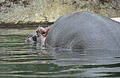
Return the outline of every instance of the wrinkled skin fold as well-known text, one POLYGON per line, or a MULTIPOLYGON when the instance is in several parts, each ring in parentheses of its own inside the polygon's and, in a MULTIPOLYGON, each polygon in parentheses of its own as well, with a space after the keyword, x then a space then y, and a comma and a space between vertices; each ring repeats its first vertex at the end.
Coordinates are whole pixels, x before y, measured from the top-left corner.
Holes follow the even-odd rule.
POLYGON ((114 50, 119 50, 120 48, 120 23, 103 16, 87 12, 80 12, 73 14, 69 15, 65 15, 61 17, 52 25, 51 26, 50 30, 46 39, 46 44, 53 47, 58 47, 71 50, 73 51, 77 49, 78 50, 93 49, 97 49, 114 50))

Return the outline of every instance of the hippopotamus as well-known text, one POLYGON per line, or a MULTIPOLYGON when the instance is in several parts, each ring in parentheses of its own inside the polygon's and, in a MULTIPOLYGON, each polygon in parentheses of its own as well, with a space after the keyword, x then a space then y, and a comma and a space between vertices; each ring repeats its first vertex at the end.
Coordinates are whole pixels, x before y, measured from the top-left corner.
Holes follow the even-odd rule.
POLYGON ((113 50, 119 50, 120 48, 120 23, 113 20, 104 16, 88 12, 78 12, 73 14, 67 15, 65 15, 61 17, 57 20, 56 19, 55 23, 50 26, 50 29, 45 42, 48 46, 59 48, 66 49, 73 51, 88 50, 92 49, 113 50))

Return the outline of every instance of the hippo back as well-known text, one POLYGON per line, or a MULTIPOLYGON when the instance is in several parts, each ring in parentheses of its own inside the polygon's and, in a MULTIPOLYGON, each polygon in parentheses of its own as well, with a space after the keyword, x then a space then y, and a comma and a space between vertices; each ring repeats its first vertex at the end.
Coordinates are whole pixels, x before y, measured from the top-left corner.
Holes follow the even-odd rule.
POLYGON ((46 43, 51 46, 54 47, 59 47, 68 49, 72 50, 77 49, 84 49, 82 50, 89 49, 99 49, 118 50, 120 47, 120 23, 117 22, 106 17, 99 15, 87 12, 79 12, 74 14, 68 15, 66 15, 60 18, 52 25, 49 33, 46 39, 46 43))

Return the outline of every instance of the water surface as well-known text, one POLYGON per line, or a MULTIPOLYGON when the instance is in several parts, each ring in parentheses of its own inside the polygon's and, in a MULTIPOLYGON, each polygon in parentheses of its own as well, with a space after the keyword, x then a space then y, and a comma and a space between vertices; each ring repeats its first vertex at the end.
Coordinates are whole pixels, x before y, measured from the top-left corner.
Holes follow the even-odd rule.
POLYGON ((35 28, 30 28, 12 29, 6 28, 2 29, 1 27, 0 32, 0 78, 119 78, 120 76, 120 53, 119 51, 115 51, 97 50, 89 50, 84 53, 78 52, 70 52, 65 50, 51 49, 46 51, 42 51, 42 52, 38 49, 36 49, 35 45, 30 45, 24 42, 24 41, 28 34, 33 33, 35 32, 35 28))

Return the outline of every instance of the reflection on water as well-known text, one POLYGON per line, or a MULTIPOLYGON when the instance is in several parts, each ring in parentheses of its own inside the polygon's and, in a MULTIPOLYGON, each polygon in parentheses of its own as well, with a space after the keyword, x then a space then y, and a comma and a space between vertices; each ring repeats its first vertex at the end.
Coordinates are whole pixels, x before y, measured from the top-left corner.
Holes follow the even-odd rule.
POLYGON ((35 29, 0 29, 0 78, 82 78, 80 77, 87 78, 97 78, 95 77, 104 78, 109 78, 109 77, 113 78, 120 77, 120 55, 119 51, 115 51, 97 50, 89 50, 82 54, 79 52, 70 52, 65 50, 53 49, 49 49, 49 51, 44 50, 42 51, 36 49, 35 45, 30 45, 25 43, 24 41, 28 34, 33 33, 35 29))

